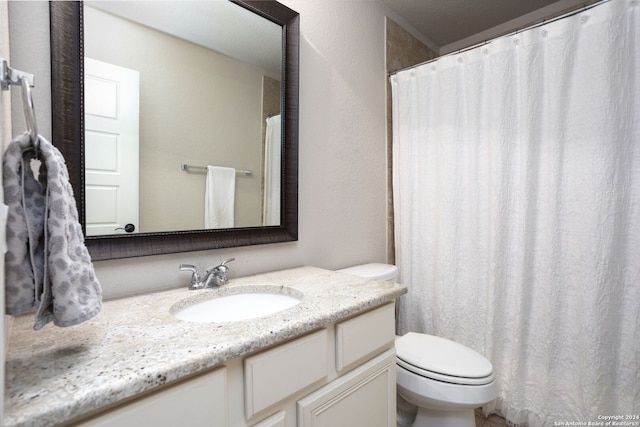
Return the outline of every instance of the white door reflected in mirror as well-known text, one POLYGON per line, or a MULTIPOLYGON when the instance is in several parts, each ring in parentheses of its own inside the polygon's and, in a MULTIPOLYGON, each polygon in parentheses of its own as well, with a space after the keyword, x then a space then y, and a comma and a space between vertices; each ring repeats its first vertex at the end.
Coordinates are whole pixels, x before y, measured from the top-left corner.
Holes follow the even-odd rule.
POLYGON ((86 231, 88 236, 119 233, 124 233, 126 224, 139 224, 139 198, 138 194, 139 170, 139 89, 140 75, 137 71, 85 57, 85 173, 86 195, 86 231))

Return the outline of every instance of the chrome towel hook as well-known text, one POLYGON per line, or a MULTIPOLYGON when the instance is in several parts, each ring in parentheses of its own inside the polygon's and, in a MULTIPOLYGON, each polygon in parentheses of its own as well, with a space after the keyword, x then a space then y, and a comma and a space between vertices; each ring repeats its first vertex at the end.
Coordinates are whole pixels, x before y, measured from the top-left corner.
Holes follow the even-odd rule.
POLYGON ((23 109, 27 128, 30 134, 31 149, 34 151, 34 158, 38 159, 40 154, 39 149, 39 144, 37 124, 31 91, 31 87, 34 86, 34 75, 11 68, 4 58, 0 58, 0 86, 2 90, 9 90, 10 85, 21 85, 23 109))
POLYGON ((22 101, 26 124, 31 137, 31 141, 34 152, 34 158, 38 159, 40 154, 37 124, 32 96, 30 86, 28 79, 23 76, 20 78, 22 90, 22 101))

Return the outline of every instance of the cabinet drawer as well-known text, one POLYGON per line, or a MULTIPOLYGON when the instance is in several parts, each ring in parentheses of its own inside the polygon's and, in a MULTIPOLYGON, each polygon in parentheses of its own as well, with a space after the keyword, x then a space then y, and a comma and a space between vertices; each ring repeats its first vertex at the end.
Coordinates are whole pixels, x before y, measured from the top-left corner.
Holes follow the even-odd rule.
POLYGON ((133 400, 97 415, 72 425, 76 427, 128 427, 151 426, 185 426, 202 427, 214 425, 219 426, 227 426, 227 373, 225 368, 221 368, 214 371, 166 387, 161 390, 133 400))
POLYGON ((244 362, 245 382, 245 415, 247 419, 261 411, 306 387, 328 376, 328 336, 327 329, 319 331, 259 354, 246 358, 244 362))
POLYGON ((395 338, 395 307, 392 303, 336 325, 336 370, 340 372, 351 367, 355 364, 373 356, 392 346, 395 338))

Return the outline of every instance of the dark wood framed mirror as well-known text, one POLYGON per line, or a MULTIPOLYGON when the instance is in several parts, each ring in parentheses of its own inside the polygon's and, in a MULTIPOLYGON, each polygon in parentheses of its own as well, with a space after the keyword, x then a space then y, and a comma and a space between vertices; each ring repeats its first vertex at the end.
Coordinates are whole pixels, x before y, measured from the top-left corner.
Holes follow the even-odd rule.
MULTIPOLYGON (((254 226, 222 229, 144 232, 136 234, 123 234, 87 236, 86 243, 93 260, 102 260, 273 243, 298 240, 298 118, 299 14, 274 0, 247 1, 231 0, 236 4, 282 27, 281 117, 282 147, 281 177, 280 224, 271 226, 254 226)), ((52 140, 65 157, 78 208, 80 223, 85 224, 85 149, 83 10, 83 2, 71 1, 50 1, 51 29, 52 111, 52 140)))

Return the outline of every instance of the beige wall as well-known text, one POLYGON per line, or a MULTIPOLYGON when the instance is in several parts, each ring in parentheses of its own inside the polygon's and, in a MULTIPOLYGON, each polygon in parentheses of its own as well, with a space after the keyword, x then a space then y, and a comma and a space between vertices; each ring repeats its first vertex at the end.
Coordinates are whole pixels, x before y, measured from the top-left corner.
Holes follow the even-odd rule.
POLYGON ((140 77, 140 231, 177 230, 204 228, 205 174, 186 173, 179 168, 181 162, 203 166, 207 164, 253 170, 253 176, 238 175, 236 183, 236 226, 255 226, 261 224, 262 128, 262 82, 265 72, 213 51, 89 7, 85 7, 85 40, 85 54, 89 57, 139 71, 140 77))
MULTIPOLYGON (((301 14, 300 78, 299 241, 295 242, 96 262, 96 270, 106 297, 114 297, 188 284, 189 276, 178 270, 179 263, 193 263, 204 269, 229 256, 235 256, 236 262, 231 265, 232 275, 241 276, 302 265, 311 265, 331 269, 335 269, 365 262, 384 262, 386 258, 385 96, 384 21, 387 9, 380 2, 334 0, 318 2, 303 0, 282 0, 283 3, 301 14)), ((16 48, 43 62, 49 58, 47 25, 31 25, 28 34, 16 41, 16 48)), ((48 1, 20 2, 28 10, 11 17, 16 26, 27 25, 34 10, 48 11, 48 1)), ((43 102, 40 115, 51 114, 43 102)), ((37 78, 49 79, 45 73, 37 78)))

